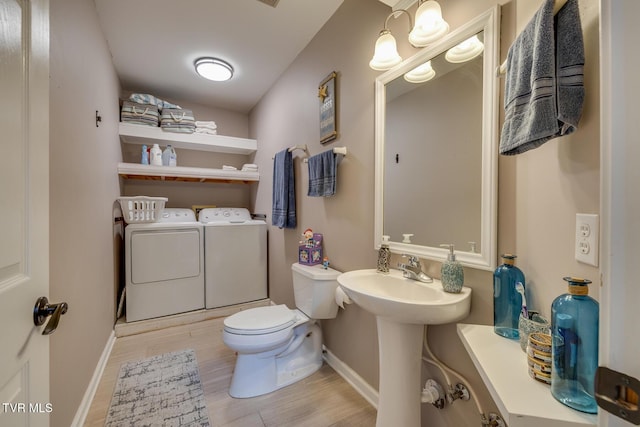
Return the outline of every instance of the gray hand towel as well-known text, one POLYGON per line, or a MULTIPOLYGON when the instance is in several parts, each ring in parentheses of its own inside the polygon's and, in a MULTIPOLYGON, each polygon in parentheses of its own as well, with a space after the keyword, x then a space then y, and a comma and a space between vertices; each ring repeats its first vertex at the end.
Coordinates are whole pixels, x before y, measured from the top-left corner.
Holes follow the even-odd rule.
POLYGON ((272 224, 280 228, 296 228, 296 218, 295 181, 293 165, 292 154, 288 149, 276 153, 274 160, 273 183, 272 206, 272 224))
POLYGON ((571 133, 576 129, 581 116, 584 99, 584 51, 582 31, 577 0, 568 0, 564 7, 557 13, 557 21, 554 29, 553 0, 545 0, 544 4, 513 43, 507 55, 507 72, 505 88, 505 120, 502 129, 499 153, 506 155, 519 154, 538 147, 553 138, 571 133))
POLYGON ((326 197, 334 195, 336 191, 337 169, 337 159, 332 149, 311 157, 308 160, 309 179, 308 192, 308 196, 322 197, 326 197))

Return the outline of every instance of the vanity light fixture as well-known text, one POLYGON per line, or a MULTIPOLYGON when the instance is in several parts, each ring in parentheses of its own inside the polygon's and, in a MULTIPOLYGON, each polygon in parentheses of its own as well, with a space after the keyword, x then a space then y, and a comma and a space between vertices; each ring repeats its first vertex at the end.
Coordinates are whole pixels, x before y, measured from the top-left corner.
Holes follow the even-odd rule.
POLYGON ((408 82, 413 83, 423 83, 428 81, 435 77, 436 74, 434 70, 431 65, 431 61, 430 60, 421 65, 420 65, 404 75, 404 79, 408 82))
POLYGON ((412 46, 417 47, 424 47, 436 41, 449 32, 449 25, 442 17, 441 8, 437 1, 433 0, 420 0, 420 4, 416 13, 416 22, 414 27, 410 13, 403 9, 398 9, 389 14, 385 20, 384 26, 380 33, 375 45, 374 55, 369 64, 372 69, 380 71, 388 70, 401 62, 402 58, 398 55, 396 40, 387 27, 389 19, 403 13, 408 17, 410 30, 408 38, 412 46))
POLYGON ((442 16, 441 8, 438 2, 434 0, 430 0, 424 1, 420 0, 420 4, 416 12, 415 25, 410 33, 409 38, 410 43, 416 47, 424 47, 436 41, 449 32, 449 26, 442 16))
POLYGON ((402 59, 397 50, 397 46, 395 38, 387 27, 389 19, 399 13, 403 13, 407 15, 409 19, 409 28, 412 28, 411 16, 405 9, 398 9, 387 16, 384 25, 383 30, 380 31, 379 36, 376 42, 373 57, 369 63, 369 65, 373 70, 382 71, 390 69, 401 62, 402 59))
POLYGON ((460 63, 468 61, 477 57, 484 51, 484 44, 479 40, 477 34, 449 49, 445 55, 446 60, 451 63, 460 63))
POLYGON ((197 59, 194 63, 195 69, 197 73, 204 78, 215 81, 227 81, 233 76, 234 68, 227 62, 218 58, 208 57, 203 57, 197 59))

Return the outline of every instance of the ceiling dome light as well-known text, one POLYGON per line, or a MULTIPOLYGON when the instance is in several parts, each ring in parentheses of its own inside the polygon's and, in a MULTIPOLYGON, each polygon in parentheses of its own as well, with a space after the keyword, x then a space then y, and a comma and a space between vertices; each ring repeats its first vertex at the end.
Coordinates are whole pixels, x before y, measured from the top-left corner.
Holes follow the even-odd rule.
POLYGON ((423 83, 432 79, 436 74, 431 65, 431 61, 427 61, 427 62, 415 68, 409 72, 404 75, 405 80, 411 83, 423 83))
POLYGON ((434 0, 428 0, 420 5, 416 11, 415 24, 409 35, 409 40, 412 45, 418 47, 424 47, 436 41, 449 32, 449 24, 443 19, 440 5, 434 0))
POLYGON ((194 64, 197 73, 204 78, 215 81, 228 81, 233 75, 234 68, 227 62, 217 58, 208 57, 204 57, 196 60, 194 64))
POLYGON ((385 29, 380 32, 380 34, 375 44, 374 55, 369 64, 372 69, 379 71, 387 70, 400 63, 402 59, 398 53, 396 41, 390 31, 385 29))
POLYGON ((468 61, 477 57, 484 51, 484 44, 479 40, 477 35, 475 35, 470 38, 460 43, 447 51, 445 57, 448 62, 453 63, 460 63, 468 61))

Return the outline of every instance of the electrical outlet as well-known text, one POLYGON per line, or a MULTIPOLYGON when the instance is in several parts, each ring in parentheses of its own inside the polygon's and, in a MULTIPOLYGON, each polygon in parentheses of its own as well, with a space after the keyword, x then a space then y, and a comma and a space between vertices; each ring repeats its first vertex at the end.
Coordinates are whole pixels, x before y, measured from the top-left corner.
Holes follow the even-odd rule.
POLYGON ((595 214, 576 214, 575 259, 580 262, 588 264, 597 267, 598 265, 599 241, 599 217, 595 214))

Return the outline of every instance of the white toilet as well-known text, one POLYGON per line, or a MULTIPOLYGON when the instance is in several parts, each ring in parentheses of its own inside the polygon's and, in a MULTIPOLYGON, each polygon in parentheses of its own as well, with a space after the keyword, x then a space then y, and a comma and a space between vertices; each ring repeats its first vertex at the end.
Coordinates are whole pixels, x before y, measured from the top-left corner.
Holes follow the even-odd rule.
POLYGON ((316 372, 322 365, 322 339, 321 330, 314 320, 333 318, 337 315, 338 307, 335 301, 335 291, 338 286, 337 277, 341 273, 330 268, 324 269, 321 265, 307 266, 296 263, 292 265, 292 270, 296 309, 290 309, 284 305, 267 306, 245 310, 230 316, 224 320, 223 342, 231 349, 238 353, 229 393, 234 398, 245 398, 257 396, 271 392, 298 381, 316 372))

